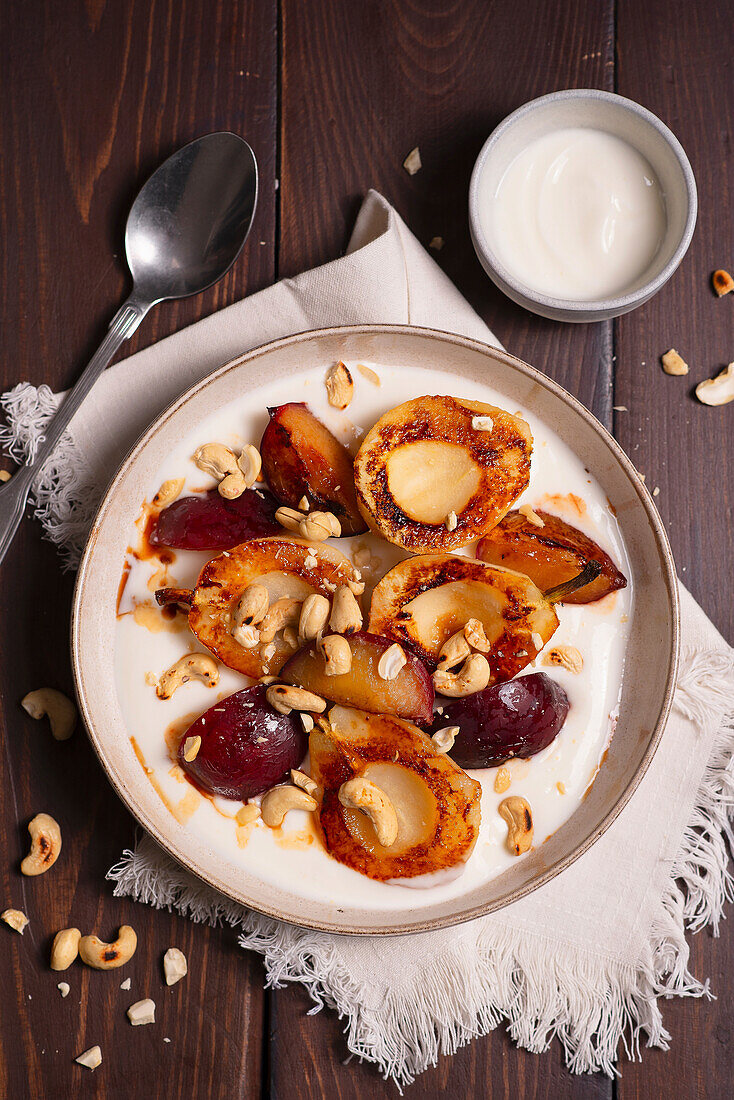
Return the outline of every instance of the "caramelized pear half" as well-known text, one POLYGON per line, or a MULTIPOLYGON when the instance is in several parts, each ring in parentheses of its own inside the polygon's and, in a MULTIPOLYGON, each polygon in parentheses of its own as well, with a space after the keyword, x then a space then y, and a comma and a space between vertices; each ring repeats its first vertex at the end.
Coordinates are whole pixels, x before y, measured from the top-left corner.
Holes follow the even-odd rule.
POLYGON ((358 509, 356 501, 352 458, 346 449, 304 403, 291 402, 268 410, 271 418, 260 443, 264 475, 271 490, 282 503, 296 509, 304 495, 312 510, 330 511, 338 517, 343 535, 353 535, 366 531, 366 525, 358 509))
POLYGON ((532 523, 521 512, 511 511, 477 546, 477 557, 486 562, 525 573, 544 591, 559 586, 579 574, 589 562, 598 562, 600 569, 598 575, 592 582, 563 597, 562 602, 584 604, 598 600, 616 590, 626 587, 627 581, 608 554, 595 542, 578 529, 557 516, 543 511, 535 512, 543 523, 543 527, 532 523))
POLYGON ((268 588, 271 606, 279 599, 289 597, 301 601, 314 592, 330 598, 337 587, 356 577, 352 564, 342 553, 326 542, 311 546, 304 540, 276 536, 248 541, 209 561, 202 570, 193 593, 188 625, 200 642, 228 667, 252 677, 277 673, 294 651, 279 632, 272 642, 248 649, 239 644, 232 635, 234 609, 245 589, 254 582, 268 588))
POLYGON ((380 677, 378 669, 380 658, 395 642, 360 631, 348 637, 352 658, 351 667, 348 672, 336 675, 326 675, 326 658, 317 645, 313 644, 300 650, 290 658, 281 671, 280 678, 288 683, 299 685, 329 700, 371 712, 392 714, 418 722, 430 723, 433 711, 434 691, 431 677, 423 663, 411 654, 406 653, 406 663, 391 680, 380 677))
POLYGON ((559 621, 553 606, 531 579, 523 574, 447 553, 414 557, 399 563, 384 576, 373 591, 368 630, 406 644, 419 656, 431 664, 437 662, 442 647, 449 637, 463 629, 470 618, 481 620, 490 648, 485 655, 490 665, 492 683, 508 680, 534 659, 556 630, 559 621))
POLYGON ((371 528, 391 542, 413 553, 447 550, 462 546, 493 528, 529 484, 532 436, 526 421, 494 406, 447 396, 424 396, 403 403, 380 418, 364 439, 355 460, 354 470, 358 507, 371 528))
POLYGON ((479 833, 481 787, 445 754, 437 753, 429 737, 412 724, 394 717, 370 714, 338 706, 330 709, 327 720, 319 719, 310 736, 311 773, 324 792, 319 821, 327 849, 334 858, 368 877, 382 881, 461 869, 473 850, 479 833), (358 777, 370 780, 385 793, 394 807, 398 822, 397 840, 388 848, 379 843, 372 822, 363 811, 342 806, 338 792, 343 783, 358 777))

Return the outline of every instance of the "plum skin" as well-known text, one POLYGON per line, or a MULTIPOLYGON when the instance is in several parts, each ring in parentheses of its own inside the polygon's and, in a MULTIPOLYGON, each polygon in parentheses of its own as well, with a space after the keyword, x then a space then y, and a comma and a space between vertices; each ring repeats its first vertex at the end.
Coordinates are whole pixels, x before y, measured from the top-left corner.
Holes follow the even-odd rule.
POLYGON ((178 750, 178 762, 194 784, 208 793, 242 801, 264 792, 285 778, 293 767, 298 769, 308 750, 308 739, 297 712, 286 715, 276 713, 266 701, 266 685, 256 685, 237 692, 213 705, 190 726, 182 738, 178 750), (183 754, 187 739, 197 735, 201 736, 201 747, 193 761, 186 761, 183 754))
POLYGON ((533 673, 489 687, 472 695, 457 699, 443 707, 443 713, 435 716, 430 733, 445 727, 460 726, 450 753, 453 760, 463 768, 484 768, 498 766, 515 757, 527 758, 540 752, 553 742, 564 724, 570 708, 569 699, 563 687, 544 673, 533 673))

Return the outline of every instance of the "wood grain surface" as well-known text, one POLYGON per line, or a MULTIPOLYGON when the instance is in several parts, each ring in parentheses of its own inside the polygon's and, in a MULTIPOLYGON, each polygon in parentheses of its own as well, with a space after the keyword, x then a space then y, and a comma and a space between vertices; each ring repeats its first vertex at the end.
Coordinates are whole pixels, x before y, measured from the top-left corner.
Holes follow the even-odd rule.
MULTIPOLYGON (((256 225, 241 259, 225 280, 199 298, 158 308, 135 335, 132 351, 270 282, 336 256, 344 249, 363 194, 374 186, 390 199, 422 242, 441 235, 446 243, 436 259, 508 348, 569 388, 615 433, 657 496, 683 578, 725 636, 734 638, 731 570, 734 451, 731 408, 705 409, 691 398, 692 385, 734 358, 734 300, 717 301, 710 289, 711 270, 734 265, 732 211, 731 9, 697 0, 557 0, 176 0, 38 0, 33 5, 0 0, 0 177, 2 390, 25 378, 58 389, 73 381, 128 286, 120 245, 127 207, 142 180, 172 149, 209 130, 230 129, 248 138, 259 160, 261 192, 256 225), (691 156, 699 187, 699 223, 690 253, 669 285, 642 309, 614 323, 570 327, 530 316, 504 298, 484 277, 469 240, 465 203, 471 166, 486 136, 503 116, 529 98, 563 87, 603 87, 641 101, 672 127, 691 156), (692 366, 687 380, 663 375, 658 356, 674 344, 692 366), (401 161, 419 144, 424 168, 410 178, 401 161)), ((308 1017, 309 999, 299 986, 265 993, 260 961, 241 952, 231 931, 198 927, 174 915, 113 898, 104 873, 134 837, 134 823, 112 793, 82 732, 60 745, 18 708, 19 697, 44 683, 71 690, 67 634, 73 578, 61 575, 56 554, 31 520, 25 522, 3 567, 0 594, 1 645, 0 903, 25 909, 32 921, 23 938, 0 927, 0 1097, 226 1098, 397 1097, 397 1088, 348 1055, 339 1020, 327 1011, 308 1017), (71 923, 109 937, 126 920, 138 929, 140 949, 122 973, 70 970, 71 995, 62 1001, 47 962, 52 933, 71 923), (43 808, 58 817, 64 832, 64 855, 51 874, 32 881, 18 874, 29 817, 43 808), (169 990, 162 981, 162 953, 174 943, 190 960, 189 978, 169 990), (150 995, 158 1005, 156 1027, 131 1030, 123 1011, 132 1001, 150 995), (98 1042, 105 1060, 94 1074, 72 1064, 74 1056, 98 1042), (130 994, 118 987, 130 975, 130 994)), ((731 1095, 734 932, 724 923, 719 940, 705 932, 691 939, 692 970, 710 978, 718 1001, 687 999, 662 1006, 673 1042, 669 1052, 645 1051, 641 1064, 621 1058, 619 1080, 568 1074, 558 1044, 541 1057, 517 1050, 501 1029, 440 1062, 407 1091, 409 1097, 688 1098, 731 1095)))

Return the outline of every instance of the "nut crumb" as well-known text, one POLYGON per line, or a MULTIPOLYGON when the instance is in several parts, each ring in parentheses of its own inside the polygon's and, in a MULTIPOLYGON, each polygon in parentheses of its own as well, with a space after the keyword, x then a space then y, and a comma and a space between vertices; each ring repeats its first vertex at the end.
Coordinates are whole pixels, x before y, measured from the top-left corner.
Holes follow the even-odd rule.
POLYGON ((717 269, 713 274, 712 278, 713 286, 717 296, 721 297, 731 292, 734 288, 734 280, 730 274, 724 269, 717 269))
POLYGON ((0 468, 0 482, 4 483, 10 480, 12 475, 9 471, 0 468))
POLYGON ((325 384, 328 397, 328 402, 331 406, 341 410, 346 409, 352 401, 354 390, 354 383, 350 372, 344 362, 340 361, 328 369, 325 379, 325 384))
POLYGON ((69 994, 70 990, 70 985, 66 982, 62 981, 57 984, 57 987, 63 999, 69 994))
POLYGON ((102 1061, 101 1048, 97 1045, 79 1055, 74 1061, 91 1070, 98 1068, 102 1061))
POLYGON ((669 351, 662 355, 661 359, 664 372, 669 375, 674 376, 680 376, 688 374, 689 370, 689 366, 678 353, 676 349, 672 348, 669 351))
POLYGON ((403 162, 403 166, 409 175, 413 176, 422 168, 422 164, 419 147, 415 146, 409 153, 403 162))
POLYGON ((616 405, 612 407, 614 411, 623 412, 625 412, 629 411, 627 406, 623 405, 616 405))
POLYGON ((186 957, 182 951, 175 947, 170 947, 165 953, 163 961, 164 973, 166 985, 170 987, 185 977, 188 972, 187 962, 186 957))
POLYGON ((558 792, 562 795, 566 795, 566 789, 565 784, 561 781, 557 781, 556 785, 558 792))
POLYGON ((194 761, 200 751, 202 740, 200 735, 194 735, 196 736, 187 737, 184 744, 183 755, 185 761, 190 763, 194 761))
POLYGON ((131 978, 127 977, 120 985, 120 989, 125 991, 129 991, 131 987, 131 978))
POLYGON ((140 1026, 150 1024, 155 1022, 155 1002, 149 998, 145 998, 131 1005, 127 1010, 127 1016, 133 1026, 140 1026))
POLYGON ((529 504, 524 504, 519 507, 518 511, 522 515, 534 526, 541 528, 545 527, 545 523, 529 504))
POLYGON ((366 379, 376 386, 381 386, 381 380, 378 374, 371 368, 363 364, 359 363, 357 365, 357 369, 363 376, 366 379))
POLYGON ((508 768, 504 766, 499 768, 495 777, 494 786, 495 793, 504 793, 509 789, 512 779, 511 774, 508 768))
POLYGON ((491 432, 494 426, 494 422, 492 418, 488 416, 480 416, 472 416, 471 426, 473 430, 491 432))
POLYGON ((444 239, 440 236, 434 236, 429 243, 429 248, 436 251, 440 251, 444 245, 444 239))
POLYGON ((454 511, 450 511, 447 516, 445 522, 445 526, 448 532, 452 532, 457 529, 458 523, 458 519, 456 514, 454 511))
POLYGON ((29 920, 22 911, 15 909, 7 909, 0 914, 0 918, 10 927, 20 934, 24 933, 25 927, 29 924, 29 920))
POLYGON ((659 486, 655 486, 652 493, 653 497, 657 497, 660 493, 660 488, 659 486))

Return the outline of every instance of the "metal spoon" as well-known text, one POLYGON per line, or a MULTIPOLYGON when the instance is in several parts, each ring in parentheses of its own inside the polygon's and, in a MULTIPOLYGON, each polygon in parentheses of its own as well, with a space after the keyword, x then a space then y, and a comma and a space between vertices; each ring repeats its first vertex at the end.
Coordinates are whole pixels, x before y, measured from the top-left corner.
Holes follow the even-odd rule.
POLYGON ((46 429, 46 433, 34 459, 26 464, 0 489, 0 562, 3 560, 21 520, 33 480, 48 459, 76 411, 124 341, 132 335, 152 306, 164 300, 180 298, 201 292, 219 280, 235 262, 248 236, 257 202, 257 165, 250 145, 233 133, 217 132, 195 140, 169 157, 146 182, 131 207, 126 227, 125 242, 127 261, 133 277, 133 291, 112 320, 106 337, 46 429))

